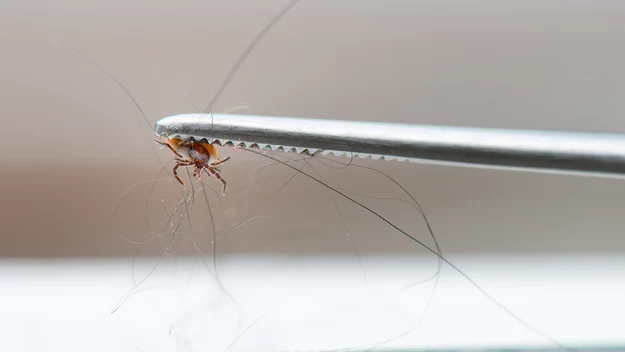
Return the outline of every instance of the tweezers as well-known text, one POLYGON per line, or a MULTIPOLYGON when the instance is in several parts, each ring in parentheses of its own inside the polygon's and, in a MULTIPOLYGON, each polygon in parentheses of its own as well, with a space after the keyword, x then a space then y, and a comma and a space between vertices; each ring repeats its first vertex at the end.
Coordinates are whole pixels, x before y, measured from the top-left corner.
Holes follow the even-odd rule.
POLYGON ((460 127, 318 119, 222 114, 183 114, 163 118, 155 124, 155 134, 172 138, 203 140, 212 143, 237 147, 289 151, 312 154, 319 153, 349 154, 355 156, 402 160, 451 163, 459 165, 498 167, 547 171, 621 175, 625 175, 625 135, 602 133, 588 133, 460 127))

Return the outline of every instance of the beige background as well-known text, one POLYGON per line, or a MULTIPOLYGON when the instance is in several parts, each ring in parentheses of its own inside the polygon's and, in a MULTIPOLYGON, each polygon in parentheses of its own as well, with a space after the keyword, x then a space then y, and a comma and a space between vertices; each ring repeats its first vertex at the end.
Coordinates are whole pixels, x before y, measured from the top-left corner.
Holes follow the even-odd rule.
MULTIPOLYGON (((567 1, 534 1, 457 3, 449 1, 303 1, 275 27, 247 60, 214 110, 223 111, 241 102, 251 105, 254 114, 409 122, 429 124, 625 133, 625 90, 625 5, 618 1, 567 1)), ((36 257, 125 255, 133 252, 110 231, 112 209, 124 191, 137 182, 154 179, 160 167, 153 154, 152 133, 123 92, 89 62, 48 42, 49 38, 75 47, 91 56, 125 84, 148 115, 151 124, 159 118, 205 106, 238 55, 262 26, 283 6, 283 1, 187 1, 167 3, 91 1, 41 2, 6 1, 0 4, 2 61, 0 72, 1 115, 3 136, 0 141, 1 256, 36 257)), ((410 164, 374 163, 369 165, 391 172, 423 202, 447 251, 525 251, 622 252, 625 248, 622 211, 625 188, 622 180, 509 172, 410 164)), ((258 187, 244 172, 262 163, 228 150, 235 157, 223 170, 231 185, 258 187)), ((379 234, 362 232, 360 242, 372 251, 399 249, 404 245, 368 246, 379 234)), ((372 194, 388 192, 385 184, 361 185, 372 194)), ((301 226, 302 236, 331 230, 301 226)), ((277 219, 278 224, 301 223, 301 217, 277 219)), ((145 232, 140 224, 116 231, 145 232)), ((257 232, 270 231, 274 223, 255 226, 257 232)), ((311 195, 283 192, 282 199, 311 195)), ((157 152, 163 162, 171 159, 165 150, 157 152)), ((328 197, 316 200, 319 207, 328 206, 328 197)), ((140 214, 142 206, 124 211, 140 214)), ((321 250, 332 250, 333 245, 321 244, 321 250)), ((128 198, 146 197, 139 191, 128 198)), ((278 178, 289 174, 277 169, 278 178)))

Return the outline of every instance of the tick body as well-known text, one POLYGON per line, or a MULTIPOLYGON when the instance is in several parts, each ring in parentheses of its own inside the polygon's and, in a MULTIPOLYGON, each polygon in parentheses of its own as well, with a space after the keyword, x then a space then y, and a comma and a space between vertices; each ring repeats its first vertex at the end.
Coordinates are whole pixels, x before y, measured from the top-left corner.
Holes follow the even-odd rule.
POLYGON ((177 170, 182 166, 187 167, 194 166, 193 177, 200 179, 203 171, 210 175, 214 175, 223 185, 223 189, 222 194, 225 195, 227 184, 225 180, 220 175, 221 171, 218 166, 231 158, 219 159, 217 150, 214 145, 207 143, 200 143, 193 141, 183 141, 178 138, 174 138, 170 139, 166 137, 162 137, 162 141, 156 140, 155 142, 171 150, 175 155, 176 164, 173 168, 173 172, 174 176, 180 184, 184 186, 184 182, 178 177, 177 170))

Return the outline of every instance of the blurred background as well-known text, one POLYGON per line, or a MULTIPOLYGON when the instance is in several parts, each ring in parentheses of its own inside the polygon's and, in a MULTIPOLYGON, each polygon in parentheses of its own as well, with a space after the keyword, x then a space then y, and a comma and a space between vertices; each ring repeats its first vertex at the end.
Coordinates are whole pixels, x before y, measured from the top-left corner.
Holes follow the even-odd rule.
MULTIPOLYGON (((221 173, 230 185, 225 198, 207 189, 220 187, 213 179, 206 180, 208 203, 202 194, 187 219, 178 205, 183 196, 170 174, 172 154, 153 145, 152 124, 161 117, 204 109, 246 45, 287 2, 283 1, 24 1, 10 0, 0 3, 0 84, 2 132, 0 160, 0 327, 11 350, 29 351, 37 349, 96 350, 313 350, 376 346, 379 350, 528 347, 563 350, 505 313, 459 274, 446 265, 438 278, 419 284, 436 272, 436 258, 352 203, 334 196, 302 177, 296 177, 277 193, 293 172, 249 153, 222 147, 222 154, 232 156, 221 173), (146 122, 126 94, 92 62, 52 43, 60 42, 84 52, 125 85, 148 117, 146 122), (158 261, 170 243, 169 215, 182 224, 181 232, 202 234, 177 237, 173 251, 158 261), (237 223, 212 254, 210 213, 218 231, 237 223)), ((244 102, 252 114, 462 126, 625 133, 625 4, 619 1, 303 1, 290 11, 254 50, 212 110, 220 113, 244 102)), ((423 205, 445 256, 511 311, 563 345, 618 349, 625 344, 621 318, 625 312, 624 180, 616 178, 519 172, 384 161, 357 160, 392 176, 423 205)), ((422 220, 407 202, 369 199, 365 197, 410 198, 379 173, 357 168, 333 168, 317 160, 310 163, 326 182, 341 186, 429 245, 434 245, 422 220)))

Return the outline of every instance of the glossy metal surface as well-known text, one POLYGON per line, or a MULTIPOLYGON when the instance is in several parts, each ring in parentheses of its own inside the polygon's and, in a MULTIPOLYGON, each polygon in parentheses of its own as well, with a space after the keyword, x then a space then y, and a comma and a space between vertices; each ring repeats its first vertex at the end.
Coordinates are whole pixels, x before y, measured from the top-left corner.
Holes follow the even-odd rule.
POLYGON ((184 114, 163 118, 156 123, 155 132, 159 135, 202 138, 223 143, 231 142, 235 145, 248 146, 256 144, 261 148, 305 149, 344 152, 349 152, 360 155, 379 155, 391 157, 506 167, 601 173, 625 174, 625 135, 537 131, 435 126, 385 123, 241 115, 209 114, 184 114))

